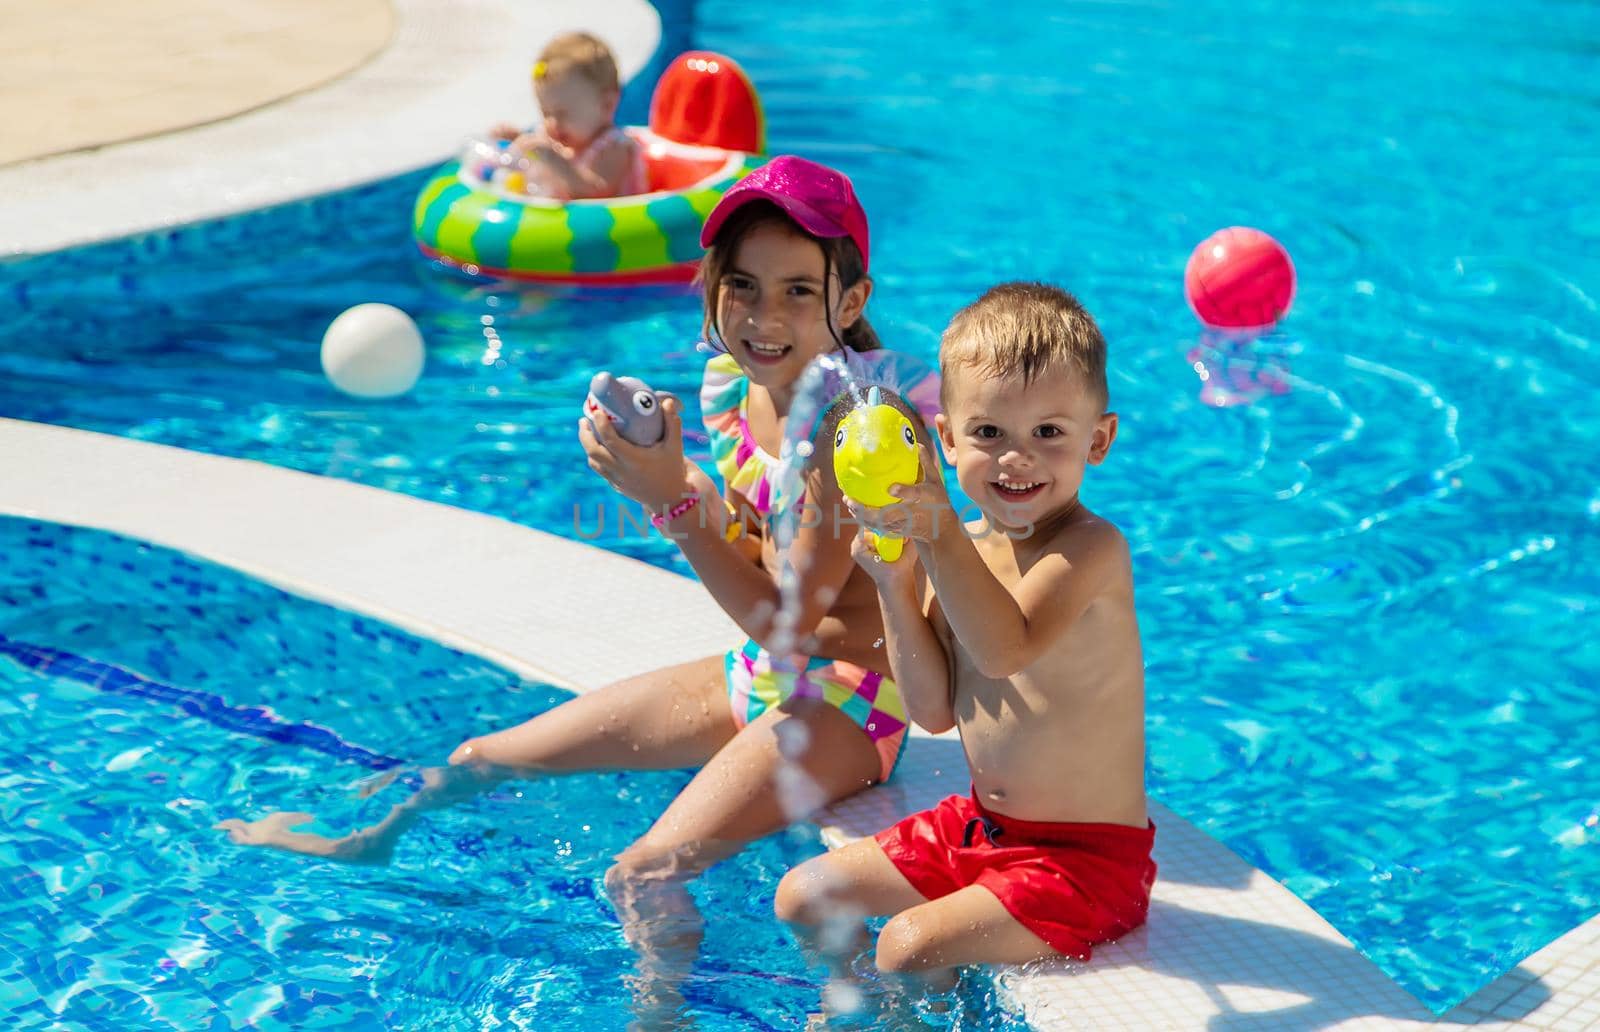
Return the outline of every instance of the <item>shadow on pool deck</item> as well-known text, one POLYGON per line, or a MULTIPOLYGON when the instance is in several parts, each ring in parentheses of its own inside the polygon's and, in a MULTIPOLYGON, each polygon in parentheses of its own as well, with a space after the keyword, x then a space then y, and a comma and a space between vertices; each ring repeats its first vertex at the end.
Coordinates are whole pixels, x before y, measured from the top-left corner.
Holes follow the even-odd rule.
MULTIPOLYGON (((1125 968, 1181 980, 1201 990, 1216 1009, 1204 1026, 1213 1030, 1318 1029, 1365 1017, 1445 1025, 1470 1025, 1479 1020, 1476 1014, 1456 1022, 1448 1014, 1436 1018, 1418 1001, 1351 948, 1307 932, 1253 920, 1203 911, 1157 900, 1152 903, 1148 924, 1101 951, 1090 964, 1044 970, 1041 978, 1071 978, 1098 973, 1108 977, 1125 968), (1304 999, 1300 1002, 1266 1009, 1238 1009, 1239 986, 1304 999)), ((1515 1005, 1497 1015, 1512 1022, 1526 1016, 1551 996, 1541 980, 1522 968, 1501 977, 1518 983, 1515 1005)))

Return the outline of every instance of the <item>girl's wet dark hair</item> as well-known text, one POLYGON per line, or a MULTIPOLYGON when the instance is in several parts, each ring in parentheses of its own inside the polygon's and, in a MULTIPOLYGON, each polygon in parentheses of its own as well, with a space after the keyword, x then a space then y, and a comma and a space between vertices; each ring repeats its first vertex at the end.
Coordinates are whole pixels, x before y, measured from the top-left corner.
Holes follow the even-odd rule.
POLYGON ((873 351, 881 347, 878 337, 863 313, 851 326, 841 330, 832 323, 832 283, 836 274, 842 289, 848 289, 865 278, 865 268, 859 249, 849 237, 824 238, 812 235, 787 216, 779 206, 767 201, 752 201, 732 213, 722 225, 702 261, 698 277, 703 289, 704 311, 702 334, 709 343, 721 350, 726 350, 721 327, 717 322, 717 295, 740 243, 755 227, 771 222, 779 223, 815 242, 822 251, 824 259, 824 280, 823 297, 829 332, 838 345, 859 352, 873 351))

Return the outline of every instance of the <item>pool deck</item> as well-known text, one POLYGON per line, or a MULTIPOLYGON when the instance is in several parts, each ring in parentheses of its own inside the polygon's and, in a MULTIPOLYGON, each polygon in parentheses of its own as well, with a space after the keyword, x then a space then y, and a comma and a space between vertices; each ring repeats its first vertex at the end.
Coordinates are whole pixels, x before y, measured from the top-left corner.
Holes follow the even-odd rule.
MULTIPOLYGON (((375 54, 367 52, 372 31, 326 15, 339 5, 320 4, 300 10, 298 21, 281 12, 276 46, 235 47, 238 78, 266 77, 296 31, 344 62, 351 71, 314 89, 326 68, 304 64, 299 78, 279 78, 278 99, 237 115, 178 131, 4 165, 4 156, 48 147, 29 138, 13 144, 38 118, 12 124, 0 104, 0 259, 178 225, 348 187, 437 164, 456 150, 464 139, 499 122, 528 123, 535 115, 527 69, 546 39, 573 26, 602 27, 627 77, 647 63, 660 36, 657 15, 644 0, 392 0, 389 42, 375 54)), ((122 76, 141 73, 140 51, 170 52, 187 17, 190 32, 201 39, 216 27, 213 0, 152 0, 136 5, 122 47, 122 76)), ((11 53, 4 39, 70 40, 85 16, 77 3, 45 4, 0 0, 0 68, 11 53)), ((51 75, 29 84, 25 106, 61 122, 72 117, 73 98, 93 84, 51 75)), ((217 116, 190 91, 162 94, 165 105, 189 112, 166 116, 179 124, 217 116)), ((106 81, 119 77, 102 63, 95 74, 106 81)))
POLYGON ((20 0, 0 0, 0 22, 9 30, 0 37, 0 137, 0 165, 157 135, 231 117, 338 80, 387 48, 397 22, 388 0, 228 0, 176 0, 131 4, 123 0, 73 0, 46 13, 20 0))
MULTIPOLYGON (((108 530, 178 549, 246 572, 296 593, 379 618, 542 680, 583 691, 654 666, 714 653, 739 640, 739 633, 696 584, 639 562, 490 517, 330 478, 83 431, 0 419, 0 513, 108 530), (632 648, 618 650, 609 627, 627 625, 632 648), (604 626, 583 617, 604 607, 614 613, 604 626)), ((192 221, 392 175, 442 159, 472 126, 526 116, 525 64, 542 37, 581 24, 611 39, 628 71, 641 67, 656 43, 655 12, 640 0, 539 0, 398 0, 395 32, 382 52, 353 61, 342 78, 225 120, 153 137, 0 167, 0 258, 192 221), (102 182, 108 160, 128 170, 116 189, 102 182)), ((1564 1030, 1600 1029, 1600 919, 1571 931, 1439 1019, 1387 978, 1303 902, 1195 826, 1156 803, 1158 880, 1148 926, 1098 951, 1093 962, 1000 971, 998 982, 1032 1026, 1041 1029, 1405 1029, 1437 1025, 1564 1030)), ((958 742, 917 732, 896 781, 842 803, 820 819, 830 843, 866 833, 965 785, 958 742)), ((0 2, 11 19, 66 8, 0 2)))

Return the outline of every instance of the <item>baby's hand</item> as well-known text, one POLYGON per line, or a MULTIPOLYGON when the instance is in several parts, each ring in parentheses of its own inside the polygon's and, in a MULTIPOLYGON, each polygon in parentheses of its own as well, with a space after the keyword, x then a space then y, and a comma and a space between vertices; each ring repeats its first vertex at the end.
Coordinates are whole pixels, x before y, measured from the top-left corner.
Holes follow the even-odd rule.
POLYGON ((549 140, 542 138, 525 149, 527 154, 531 157, 544 162, 558 166, 569 165, 570 161, 568 152, 563 148, 549 140))
POLYGON ((508 123, 498 123, 489 133, 490 138, 497 141, 509 141, 516 140, 523 134, 521 129, 508 123))

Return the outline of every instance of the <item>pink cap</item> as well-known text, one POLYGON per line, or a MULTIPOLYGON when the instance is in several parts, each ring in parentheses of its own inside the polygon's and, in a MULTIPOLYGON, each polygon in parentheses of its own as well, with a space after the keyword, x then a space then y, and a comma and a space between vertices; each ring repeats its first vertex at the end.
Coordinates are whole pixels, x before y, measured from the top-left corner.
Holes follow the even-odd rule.
POLYGON ((867 219, 848 177, 838 171, 796 156, 783 155, 756 169, 733 185, 724 195, 705 221, 700 238, 702 247, 709 247, 717 232, 733 212, 753 201, 765 200, 776 204, 806 231, 817 237, 832 238, 848 236, 859 249, 865 270, 869 256, 867 219))

